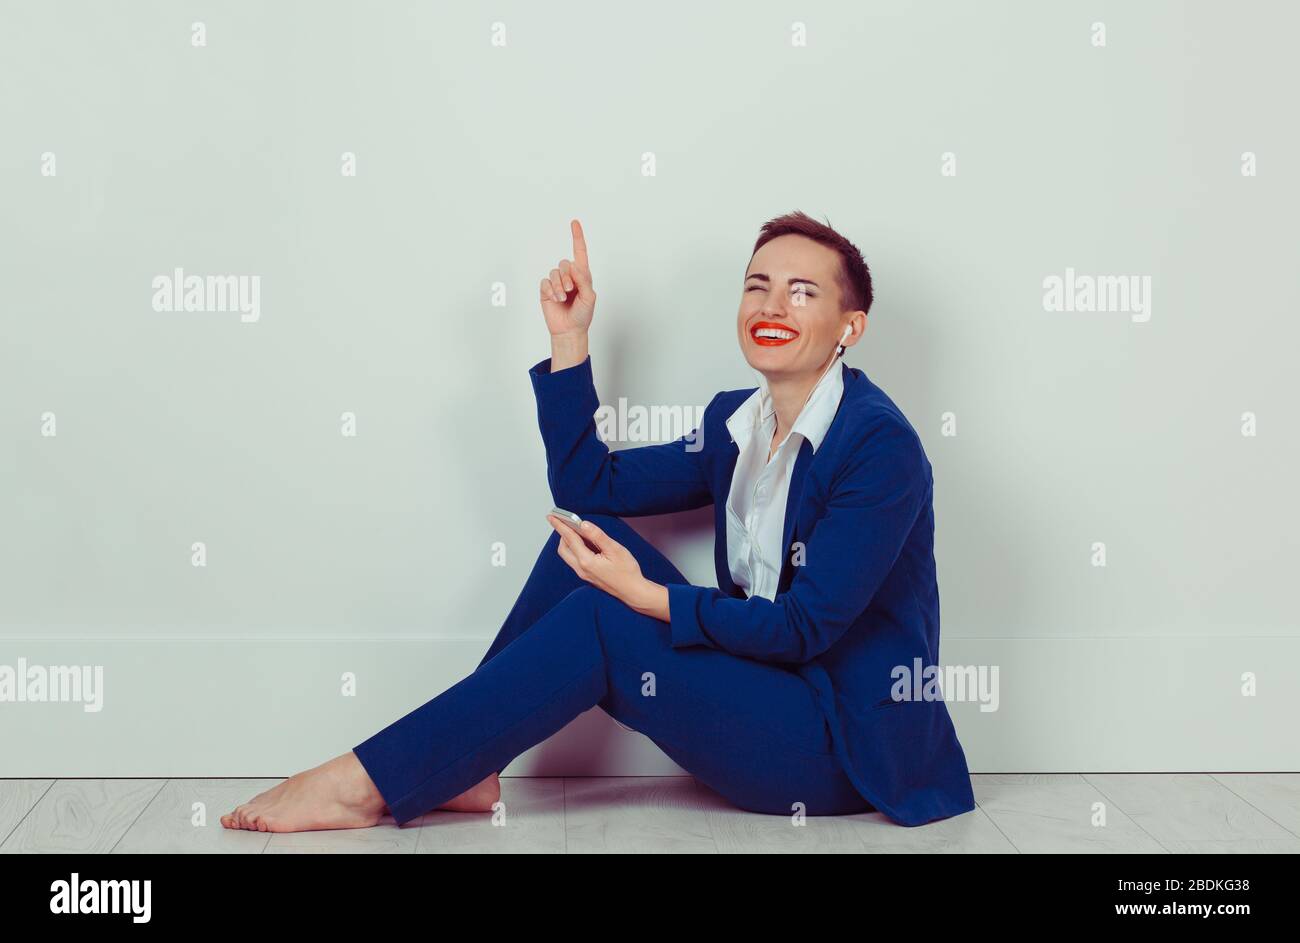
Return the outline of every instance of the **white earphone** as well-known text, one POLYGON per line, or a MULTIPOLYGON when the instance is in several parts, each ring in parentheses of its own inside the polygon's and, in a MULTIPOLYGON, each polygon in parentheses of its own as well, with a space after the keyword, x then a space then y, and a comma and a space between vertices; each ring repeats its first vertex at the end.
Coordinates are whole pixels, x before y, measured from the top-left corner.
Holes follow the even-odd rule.
MULTIPOLYGON (((840 339, 839 347, 837 347, 836 354, 820 376, 818 382, 823 378, 834 368, 838 361, 839 356, 844 349, 843 342, 849 338, 852 329, 851 325, 847 325, 840 339)), ((811 398, 813 392, 810 391, 808 399, 805 400, 805 406, 811 398)))
POLYGON ((846 341, 850 335, 852 330, 851 325, 846 325, 845 329, 839 341, 839 345, 836 352, 837 356, 844 351, 844 341, 846 341))

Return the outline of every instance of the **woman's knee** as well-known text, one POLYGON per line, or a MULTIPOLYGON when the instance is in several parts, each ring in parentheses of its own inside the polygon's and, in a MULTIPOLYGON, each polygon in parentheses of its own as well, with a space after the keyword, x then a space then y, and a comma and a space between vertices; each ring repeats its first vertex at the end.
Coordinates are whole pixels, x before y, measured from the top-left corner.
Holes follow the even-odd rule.
POLYGON ((598 604, 601 596, 609 595, 592 584, 585 583, 575 588, 560 600, 558 605, 563 606, 570 610, 594 611, 598 604))
POLYGON ((666 641, 666 624, 648 615, 638 612, 622 600, 606 591, 591 584, 584 584, 567 595, 559 604, 565 608, 565 622, 569 631, 592 634, 599 646, 604 660, 612 666, 636 665, 641 671, 657 670, 662 653, 670 648, 666 641), (655 631, 664 626, 664 632, 655 631))

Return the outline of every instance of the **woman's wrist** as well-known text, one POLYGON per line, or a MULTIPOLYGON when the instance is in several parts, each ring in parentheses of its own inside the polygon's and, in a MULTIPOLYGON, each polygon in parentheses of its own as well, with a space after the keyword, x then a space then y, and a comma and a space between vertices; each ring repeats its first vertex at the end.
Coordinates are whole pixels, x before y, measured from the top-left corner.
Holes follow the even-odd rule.
POLYGON ((631 608, 640 613, 651 616, 665 622, 670 622, 669 598, 667 586, 644 579, 630 599, 626 600, 631 608))
POLYGON ((551 336, 552 353, 551 358, 551 369, 552 373, 581 364, 588 357, 588 338, 586 330, 563 334, 555 334, 551 336))

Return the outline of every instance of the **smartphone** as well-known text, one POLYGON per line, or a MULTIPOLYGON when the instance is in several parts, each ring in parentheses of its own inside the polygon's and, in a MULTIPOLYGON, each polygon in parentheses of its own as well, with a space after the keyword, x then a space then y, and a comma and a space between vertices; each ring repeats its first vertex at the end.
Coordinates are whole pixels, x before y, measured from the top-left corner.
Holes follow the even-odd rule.
POLYGON ((579 515, 574 512, 558 507, 553 507, 550 513, 564 522, 575 530, 583 540, 585 545, 592 551, 599 553, 599 549, 589 540, 586 537, 579 528, 582 521, 579 515))
POLYGON ((580 516, 574 512, 558 507, 553 507, 550 513, 564 521, 574 528, 575 530, 579 528, 582 522, 580 516))

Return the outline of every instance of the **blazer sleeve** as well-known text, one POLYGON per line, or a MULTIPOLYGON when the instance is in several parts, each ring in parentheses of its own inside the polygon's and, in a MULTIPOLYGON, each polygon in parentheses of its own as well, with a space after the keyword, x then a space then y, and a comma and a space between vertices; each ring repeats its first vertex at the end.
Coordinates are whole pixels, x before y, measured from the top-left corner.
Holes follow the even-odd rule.
POLYGON ((919 439, 909 426, 890 416, 874 427, 833 482, 825 516, 816 523, 806 544, 804 560, 787 591, 770 600, 760 596, 741 599, 729 596, 717 589, 692 585, 668 584, 671 646, 706 646, 767 662, 806 663, 829 649, 858 620, 893 567, 925 503, 932 496, 932 474, 919 439))
MULTIPOLYGON (((700 427, 672 442, 612 451, 597 435, 594 414, 599 407, 588 356, 582 363, 552 373, 550 357, 529 368, 537 404, 538 418, 546 455, 548 481, 556 505, 580 513, 600 513, 631 517, 694 509, 714 502, 703 458, 702 418, 700 427)), ((706 417, 717 398, 716 394, 705 411, 706 417)))

